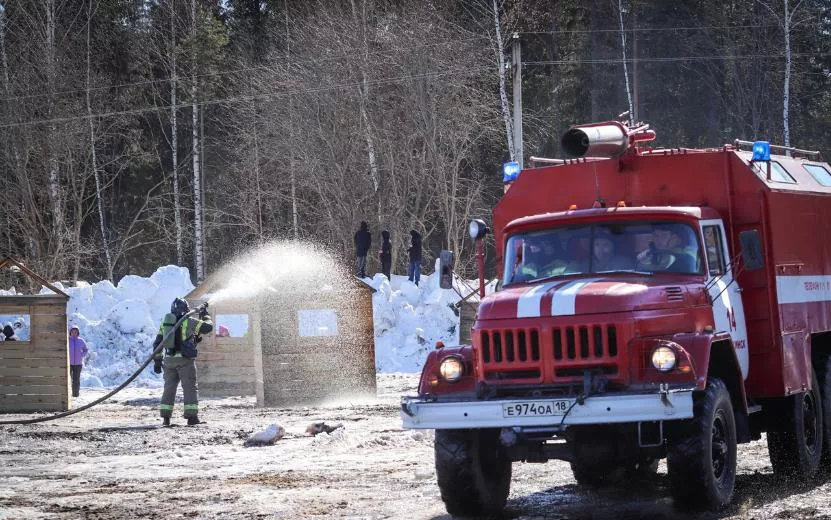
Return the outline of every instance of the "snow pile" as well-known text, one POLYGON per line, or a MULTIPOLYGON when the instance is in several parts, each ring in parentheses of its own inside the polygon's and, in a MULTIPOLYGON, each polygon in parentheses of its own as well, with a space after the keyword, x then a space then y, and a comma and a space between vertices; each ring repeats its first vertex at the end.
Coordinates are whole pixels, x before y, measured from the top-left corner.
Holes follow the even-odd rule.
MULTIPOLYGON (((79 282, 72 288, 59 283, 54 285, 71 297, 67 305, 68 326, 77 325, 90 350, 82 375, 82 387, 114 386, 124 382, 149 355, 160 323, 174 298, 184 296, 194 289, 187 267, 163 266, 148 278, 131 275, 125 276, 115 285, 108 281, 93 283, 79 282)), ((442 341, 447 345, 457 345, 459 317, 454 305, 461 299, 455 291, 440 289, 438 274, 423 275, 418 287, 402 276, 393 275, 391 284, 383 274, 376 274, 373 279, 365 279, 376 291, 373 297, 376 361, 378 372, 418 372, 437 341, 442 341)), ((154 374, 150 365, 137 379, 137 385, 155 387, 162 385, 161 375, 154 374)), ((315 269, 319 278, 310 277, 311 285, 325 290, 331 286, 333 275, 320 277, 327 269, 315 269)), ((226 324, 230 334, 236 336, 248 329, 247 317, 243 322, 226 324)), ((250 269, 243 272, 261 273, 262 269, 250 269)), ((16 294, 13 288, 0 294, 16 294)))
MULTIPOLYGON (((187 267, 163 266, 148 278, 131 275, 123 277, 115 287, 110 281, 101 281, 91 285, 80 281, 75 287, 65 287, 59 283, 54 284, 70 296, 67 311, 69 325, 78 325, 91 351, 82 374, 82 387, 114 386, 123 382, 149 355, 162 318, 167 313, 174 298, 184 296, 194 289, 187 267)), ((146 368, 137 380, 140 386, 161 386, 161 376, 153 373, 151 368, 146 368)))
POLYGON ((403 276, 392 275, 392 283, 382 274, 376 274, 369 284, 377 290, 373 297, 373 312, 375 332, 376 367, 379 372, 419 372, 427 355, 434 348, 436 341, 442 341, 447 345, 458 345, 458 330, 459 318, 453 306, 461 299, 455 291, 440 289, 438 273, 422 276, 418 287, 403 276))

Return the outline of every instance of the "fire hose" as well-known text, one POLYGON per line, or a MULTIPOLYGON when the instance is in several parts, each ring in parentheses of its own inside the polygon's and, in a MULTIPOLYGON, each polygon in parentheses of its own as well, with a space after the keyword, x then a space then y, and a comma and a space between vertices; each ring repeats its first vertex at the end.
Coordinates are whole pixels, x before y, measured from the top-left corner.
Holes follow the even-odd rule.
POLYGON ((86 410, 108 399, 122 390, 138 377, 143 370, 148 366, 153 359, 164 347, 165 342, 171 334, 176 331, 184 320, 190 316, 198 313, 207 308, 207 302, 198 308, 194 309, 183 315, 169 331, 164 335, 162 340, 152 353, 130 377, 120 385, 107 394, 89 403, 78 408, 52 415, 34 418, 0 421, 0 425, 9 424, 32 424, 54 420, 69 416, 86 410))

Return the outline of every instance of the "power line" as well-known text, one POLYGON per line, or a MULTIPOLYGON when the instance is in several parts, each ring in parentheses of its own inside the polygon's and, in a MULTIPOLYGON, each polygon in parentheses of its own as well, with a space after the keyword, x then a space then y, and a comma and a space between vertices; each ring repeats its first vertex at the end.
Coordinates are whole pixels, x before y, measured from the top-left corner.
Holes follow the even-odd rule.
MULTIPOLYGON (((780 27, 780 24, 753 24, 751 25, 710 26, 693 26, 671 27, 646 27, 626 28, 623 32, 653 32, 676 31, 709 30, 749 29, 754 28, 761 28, 780 27)), ((581 29, 567 30, 539 31, 528 31, 518 32, 518 34, 537 35, 574 34, 607 33, 616 33, 620 32, 620 28, 608 29, 581 29)))
MULTIPOLYGON (((273 71, 284 68, 308 63, 317 63, 341 60, 356 55, 354 53, 296 61, 271 66, 267 65, 262 65, 195 75, 183 73, 177 77, 177 81, 185 81, 191 78, 200 78, 221 76, 244 73, 258 70, 273 71)), ((46 93, 29 94, 5 98, 0 98, 0 102, 9 102, 51 96, 61 96, 104 90, 118 89, 146 85, 171 83, 172 77, 163 78, 124 83, 120 84, 54 92, 54 94, 46 93)), ((410 47, 410 49, 418 49, 437 46, 463 43, 488 38, 484 36, 441 41, 410 47)), ((393 52, 392 50, 377 50, 368 52, 369 55, 378 55, 393 52)))
MULTIPOLYGON (((628 63, 639 62, 668 62, 691 61, 726 60, 762 58, 776 59, 777 58, 787 58, 785 54, 776 55, 768 54, 749 54, 745 55, 711 55, 672 57, 648 57, 628 58, 624 62, 628 63)), ((523 65, 558 65, 581 64, 622 64, 624 60, 620 58, 608 58, 606 59, 588 59, 566 60, 528 61, 523 61, 523 65)), ((792 53, 790 57, 820 57, 831 56, 831 53, 792 53)))
MULTIPOLYGON (((136 115, 155 112, 164 112, 174 109, 190 108, 194 103, 183 103, 181 104, 139 108, 92 114, 85 114, 4 124, 0 128, 13 128, 45 124, 64 123, 73 121, 129 115, 136 115)), ((296 95, 362 87, 364 82, 357 82, 306 89, 301 89, 290 91, 274 91, 244 96, 221 98, 201 101, 194 104, 199 106, 206 106, 237 103, 254 101, 260 99, 276 97, 284 97, 296 95)), ((481 67, 477 68, 461 67, 455 69, 412 75, 401 76, 368 81, 365 85, 374 86, 379 86, 413 80, 433 78, 454 74, 470 74, 491 70, 491 67, 481 67)))

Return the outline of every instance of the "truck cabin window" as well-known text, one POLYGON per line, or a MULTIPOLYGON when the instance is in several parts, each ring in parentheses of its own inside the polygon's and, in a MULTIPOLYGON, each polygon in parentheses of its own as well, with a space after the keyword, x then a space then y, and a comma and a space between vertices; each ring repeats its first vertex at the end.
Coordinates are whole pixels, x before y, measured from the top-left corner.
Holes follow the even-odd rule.
POLYGON ((617 272, 703 274, 703 265, 698 235, 692 226, 682 223, 670 221, 629 221, 621 222, 556 227, 545 230, 514 234, 506 242, 504 284, 507 285, 575 274, 597 274, 617 272))
POLYGON ((709 272, 710 276, 718 276, 724 274, 725 270, 725 261, 723 253, 721 230, 719 226, 704 226, 703 230, 704 236, 704 244, 708 262, 709 272))

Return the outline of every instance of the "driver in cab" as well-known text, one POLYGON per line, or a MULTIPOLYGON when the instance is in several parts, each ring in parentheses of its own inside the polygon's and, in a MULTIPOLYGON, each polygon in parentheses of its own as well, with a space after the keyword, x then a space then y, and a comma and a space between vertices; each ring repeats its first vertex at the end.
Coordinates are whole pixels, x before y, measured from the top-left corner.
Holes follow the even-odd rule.
POLYGON ((683 248, 683 240, 677 231, 677 225, 669 224, 660 224, 653 227, 651 240, 648 247, 637 254, 638 269, 648 271, 683 272, 691 273, 696 271, 694 248, 683 248))

